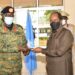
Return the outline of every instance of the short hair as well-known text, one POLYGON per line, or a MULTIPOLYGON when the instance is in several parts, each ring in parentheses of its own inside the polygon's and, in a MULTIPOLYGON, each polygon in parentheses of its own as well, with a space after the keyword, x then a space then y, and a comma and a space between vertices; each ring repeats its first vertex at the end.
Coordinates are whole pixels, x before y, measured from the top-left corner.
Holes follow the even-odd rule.
POLYGON ((56 11, 55 11, 51 13, 50 17, 50 19, 53 14, 57 14, 59 19, 60 19, 61 21, 62 17, 61 13, 60 13, 56 11))

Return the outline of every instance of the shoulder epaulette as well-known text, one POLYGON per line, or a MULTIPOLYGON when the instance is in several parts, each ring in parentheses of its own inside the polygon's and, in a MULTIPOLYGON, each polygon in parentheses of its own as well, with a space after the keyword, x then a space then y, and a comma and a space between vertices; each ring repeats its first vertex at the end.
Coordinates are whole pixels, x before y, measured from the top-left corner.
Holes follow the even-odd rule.
POLYGON ((22 29, 24 28, 20 25, 16 24, 18 28, 19 27, 22 28, 22 29))

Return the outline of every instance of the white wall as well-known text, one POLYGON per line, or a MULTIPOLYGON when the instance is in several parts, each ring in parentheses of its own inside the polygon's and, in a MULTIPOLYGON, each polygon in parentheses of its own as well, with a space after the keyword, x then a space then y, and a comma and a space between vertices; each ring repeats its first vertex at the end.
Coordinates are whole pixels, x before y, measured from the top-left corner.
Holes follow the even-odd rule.
POLYGON ((75 0, 64 0, 64 9, 69 15, 69 23, 75 24, 75 0))

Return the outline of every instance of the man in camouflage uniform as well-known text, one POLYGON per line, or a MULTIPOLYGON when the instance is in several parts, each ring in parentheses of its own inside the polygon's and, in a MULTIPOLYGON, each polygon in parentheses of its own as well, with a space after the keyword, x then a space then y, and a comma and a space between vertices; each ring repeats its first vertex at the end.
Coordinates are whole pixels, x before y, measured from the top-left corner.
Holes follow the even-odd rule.
POLYGON ((5 7, 1 12, 2 16, 3 23, 2 21, 2 24, 0 26, 0 75, 21 75, 22 62, 21 55, 21 50, 25 55, 29 53, 29 49, 26 45, 26 40, 24 36, 23 28, 19 25, 14 24, 13 22, 14 12, 14 8, 10 6, 5 7))

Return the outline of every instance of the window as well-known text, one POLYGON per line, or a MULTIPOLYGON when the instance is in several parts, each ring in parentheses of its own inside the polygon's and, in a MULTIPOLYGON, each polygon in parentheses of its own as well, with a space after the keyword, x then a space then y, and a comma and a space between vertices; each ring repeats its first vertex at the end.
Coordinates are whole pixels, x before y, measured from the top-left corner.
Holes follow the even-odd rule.
MULTIPOLYGON (((35 29, 35 34, 36 38, 37 42, 36 40, 37 44, 38 47, 39 45, 39 40, 40 42, 39 38, 41 37, 45 37, 44 38, 49 36, 50 30, 51 32, 50 28, 50 24, 48 19, 51 11, 56 11, 54 10, 59 11, 60 11, 64 9, 63 2, 63 0, 0 0, 0 6, 2 7, 13 4, 17 11, 18 12, 17 15, 18 16, 22 17, 22 20, 21 18, 17 18, 17 23, 18 23, 24 26, 25 28, 25 21, 24 23, 26 15, 26 12, 28 9, 31 15, 33 28, 35 29), (20 21, 21 19, 22 21, 23 22, 20 21), (19 8, 19 12, 18 10, 19 8)), ((15 20, 14 22, 16 22, 15 20)), ((42 46, 41 44, 40 46, 42 46)), ((16 21, 16 18, 15 19, 16 21)))
POLYGON ((37 7, 37 3, 39 7, 42 6, 62 6, 63 4, 63 0, 0 0, 0 6, 3 7, 10 5, 12 5, 13 3, 14 7, 26 7, 24 8, 29 7, 37 7))
POLYGON ((35 33, 35 35, 38 41, 37 42, 38 44, 37 45, 42 47, 46 47, 47 40, 49 36, 51 31, 50 26, 49 17, 51 12, 54 11, 59 11, 59 12, 65 8, 62 6, 52 6, 48 7, 39 7, 35 9, 36 8, 30 9, 32 8, 29 9, 31 13, 32 12, 35 10, 34 15, 32 17, 33 23, 33 27, 36 28, 35 33), (34 20, 33 21, 33 19, 34 19, 34 20))

